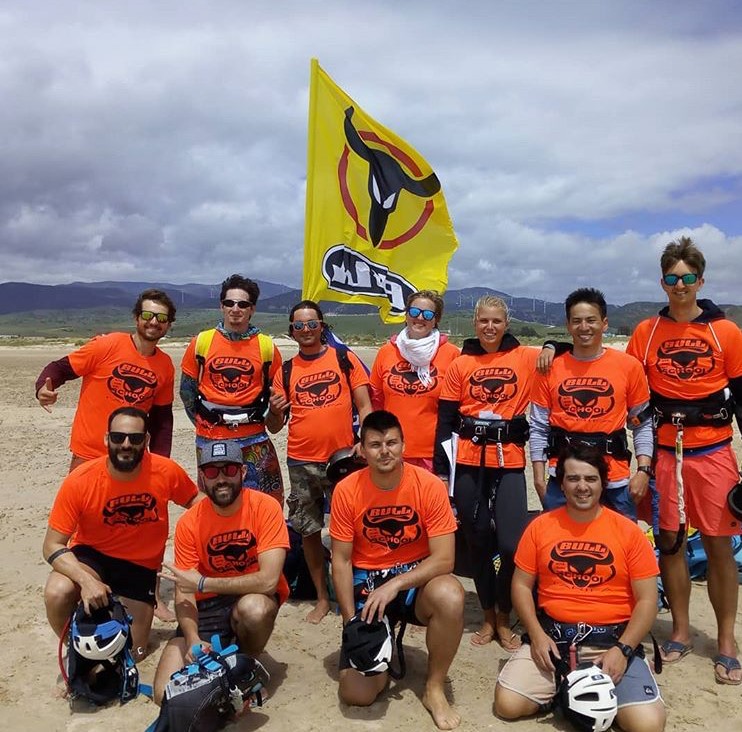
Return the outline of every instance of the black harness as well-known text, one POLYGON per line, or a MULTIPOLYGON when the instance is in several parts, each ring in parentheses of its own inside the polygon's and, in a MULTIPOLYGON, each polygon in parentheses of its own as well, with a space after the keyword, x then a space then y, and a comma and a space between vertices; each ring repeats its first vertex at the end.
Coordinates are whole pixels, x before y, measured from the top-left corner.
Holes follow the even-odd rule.
POLYGON ((705 425, 718 427, 731 424, 735 413, 735 401, 729 389, 723 389, 708 396, 695 400, 682 400, 665 397, 655 392, 652 393, 648 409, 656 427, 669 423, 677 425, 680 421, 684 427, 705 425))
POLYGON ((571 432, 558 427, 551 427, 547 443, 547 454, 550 458, 559 456, 561 452, 568 447, 577 445, 597 448, 603 453, 611 456, 618 460, 630 461, 631 455, 628 445, 628 441, 625 429, 620 429, 610 433, 600 432, 571 432))

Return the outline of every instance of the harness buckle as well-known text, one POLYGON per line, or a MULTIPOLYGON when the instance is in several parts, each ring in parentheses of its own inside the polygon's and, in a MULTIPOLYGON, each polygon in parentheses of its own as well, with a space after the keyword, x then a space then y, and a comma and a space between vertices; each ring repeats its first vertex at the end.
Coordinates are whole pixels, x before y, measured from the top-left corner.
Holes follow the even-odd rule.
POLYGON ((684 421, 686 417, 686 414, 681 412, 673 412, 671 415, 671 422, 676 428, 680 428, 682 429, 684 421))

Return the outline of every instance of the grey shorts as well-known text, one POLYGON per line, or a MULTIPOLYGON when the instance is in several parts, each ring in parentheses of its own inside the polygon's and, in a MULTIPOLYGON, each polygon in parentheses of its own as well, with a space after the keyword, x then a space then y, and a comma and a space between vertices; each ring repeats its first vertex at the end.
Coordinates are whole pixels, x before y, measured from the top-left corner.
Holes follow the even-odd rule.
MULTIPOLYGON (((515 651, 501 671, 497 681, 502 687, 521 695, 539 705, 548 704, 556 694, 556 690, 554 674, 540 671, 530 655, 530 645, 524 644, 515 651)), ((645 659, 635 657, 629 665, 626 672, 616 687, 616 695, 619 708, 639 704, 652 703, 661 699, 657 684, 645 659)), ((579 661, 591 661, 603 654, 606 649, 587 646, 581 646, 579 661)))
POLYGON ((306 462, 289 464, 288 469, 290 481, 290 492, 287 500, 289 521, 293 527, 302 537, 309 536, 322 530, 324 523, 324 516, 325 500, 330 501, 332 486, 326 476, 325 463, 306 462))

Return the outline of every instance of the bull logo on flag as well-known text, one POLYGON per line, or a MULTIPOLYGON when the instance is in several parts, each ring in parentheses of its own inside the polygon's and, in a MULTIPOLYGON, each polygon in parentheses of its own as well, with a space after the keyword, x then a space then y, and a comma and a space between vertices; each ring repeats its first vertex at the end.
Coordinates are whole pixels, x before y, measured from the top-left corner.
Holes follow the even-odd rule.
POLYGON ((305 299, 376 305, 385 323, 403 321, 407 296, 419 290, 428 289, 444 292, 447 284, 447 267, 457 243, 438 177, 424 158, 406 142, 365 113, 313 60, 311 79, 303 295, 305 299))

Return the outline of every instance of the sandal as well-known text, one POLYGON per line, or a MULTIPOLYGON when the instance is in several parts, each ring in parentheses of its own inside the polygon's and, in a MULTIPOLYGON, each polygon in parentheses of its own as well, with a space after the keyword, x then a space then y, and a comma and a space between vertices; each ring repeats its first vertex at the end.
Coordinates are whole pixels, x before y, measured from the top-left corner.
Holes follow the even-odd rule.
POLYGON ((713 658, 715 680, 717 684, 732 685, 740 685, 742 678, 731 678, 731 672, 741 670, 742 666, 737 658, 721 654, 719 654, 713 658), (721 666, 725 672, 723 676, 719 671, 718 666, 721 666))

